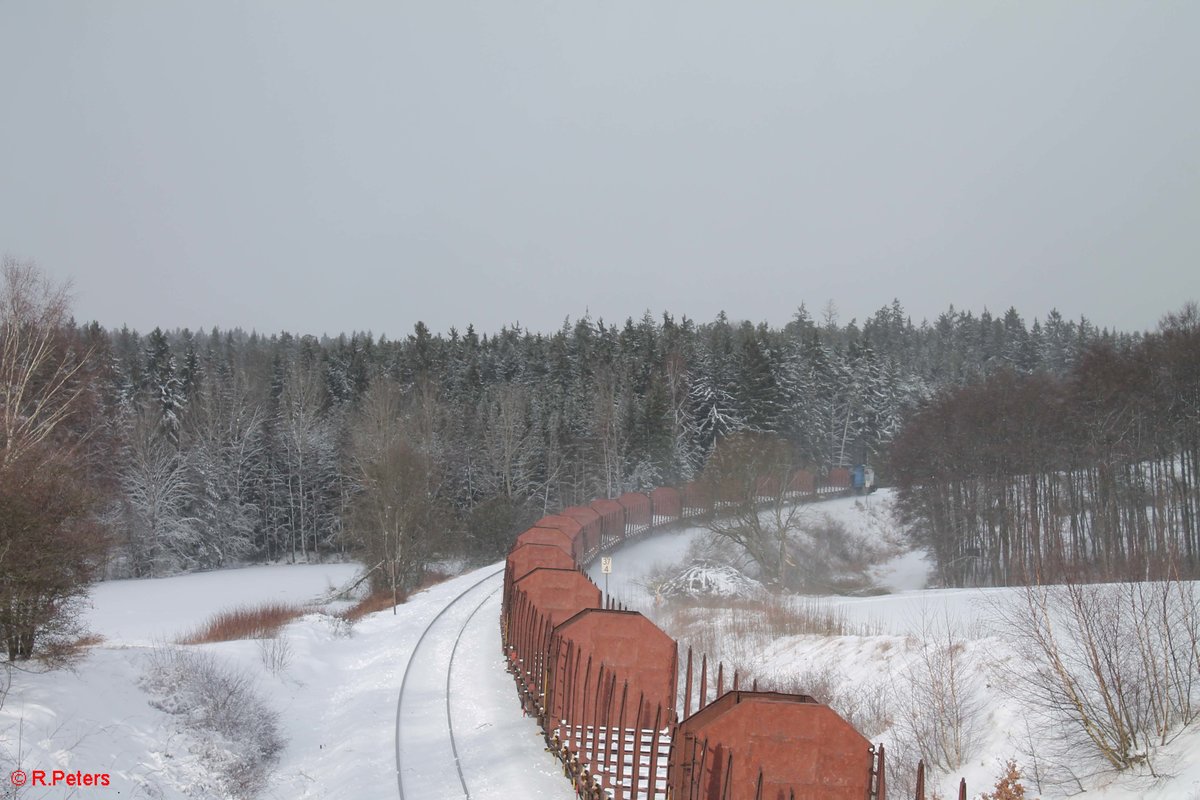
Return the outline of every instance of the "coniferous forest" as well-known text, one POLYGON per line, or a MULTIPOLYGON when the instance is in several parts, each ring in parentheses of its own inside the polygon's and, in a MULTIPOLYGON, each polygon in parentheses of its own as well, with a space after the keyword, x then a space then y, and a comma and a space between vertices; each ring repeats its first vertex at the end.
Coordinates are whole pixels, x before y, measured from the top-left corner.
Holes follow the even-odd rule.
POLYGON ((550 334, 519 329, 430 331, 420 321, 401 339, 356 332, 335 337, 233 330, 113 330, 72 321, 60 296, 28 265, 9 262, 6 268, 5 359, 28 366, 29 331, 43 330, 42 360, 25 382, 53 399, 37 405, 10 392, 5 417, 39 419, 61 404, 52 435, 26 436, 35 446, 18 452, 24 433, 9 425, 3 444, 5 471, 38 476, 39 486, 21 490, 11 479, 1 501, 14 510, 40 495, 78 503, 60 514, 87 542, 76 568, 97 577, 153 576, 253 562, 357 557, 391 571, 389 582, 411 587, 435 559, 495 560, 527 524, 555 508, 696 477, 721 438, 743 430, 785 439, 795 465, 820 470, 847 464, 872 463, 884 485, 895 484, 916 536, 926 539, 946 584, 1013 582, 1050 570, 1085 567, 1101 575, 1149 574, 1170 564, 1196 571, 1200 330, 1194 305, 1167 316, 1156 334, 1114 333, 1052 313, 1031 322, 1014 308, 1001 315, 948 309, 935 320, 913 322, 897 300, 865 320, 840 322, 831 303, 816 320, 803 304, 783 328, 719 317, 705 323, 669 313, 616 323, 583 317, 550 334))
MULTIPOLYGON (((108 568, 111 575, 149 575, 254 560, 326 558, 374 540, 356 533, 390 528, 411 555, 402 559, 402 583, 414 582, 428 559, 452 555, 483 561, 501 556, 515 532, 554 508, 693 478, 719 439, 740 430, 776 434, 790 442, 795 463, 818 469, 867 461, 889 479, 890 447, 911 411, 936 405, 958 387, 987 393, 990 380, 1063 381, 1101 353, 1133 354, 1142 342, 1052 315, 1028 326, 1015 309, 1000 317, 949 310, 932 323, 913 324, 897 301, 864 322, 838 323, 832 312, 816 322, 803 306, 782 330, 720 317, 707 323, 667 314, 616 324, 584 318, 549 334, 513 329, 481 334, 471 326, 438 336, 417 322, 411 335, 396 340, 359 333, 334 338, 236 331, 84 331, 104 364, 103 403, 120 451, 113 529, 119 532, 108 568)), ((978 579, 1006 580, 1006 573, 975 573, 978 579)))

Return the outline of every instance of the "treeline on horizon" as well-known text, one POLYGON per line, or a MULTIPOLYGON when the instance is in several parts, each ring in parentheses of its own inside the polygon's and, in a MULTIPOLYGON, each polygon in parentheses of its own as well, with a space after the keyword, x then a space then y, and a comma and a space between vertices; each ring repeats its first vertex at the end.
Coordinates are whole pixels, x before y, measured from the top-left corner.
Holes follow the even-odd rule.
POLYGON ((875 463, 886 476, 888 448, 907 414, 947 387, 965 386, 996 373, 1064 375, 1097 343, 1121 350, 1135 346, 1141 337, 1104 331, 1052 314, 1028 327, 1014 308, 1001 317, 949 310, 932 323, 914 326, 897 301, 862 323, 839 324, 830 312, 818 323, 803 306, 782 330, 720 317, 705 324, 667 314, 613 325, 584 318, 548 335, 508 327, 488 337, 472 329, 435 336, 420 322, 406 338, 390 340, 359 333, 335 338, 222 331, 105 331, 95 324, 83 327, 102 367, 101 392, 110 435, 116 499, 106 517, 114 540, 105 572, 111 576, 143 576, 262 560, 303 560, 338 556, 357 545, 382 563, 396 560, 378 548, 401 548, 399 583, 412 584, 430 559, 450 557, 484 561, 501 556, 514 534, 553 508, 693 478, 721 437, 743 430, 779 435, 790 443, 796 464, 820 470, 860 462, 875 463), (368 535, 381 528, 395 532, 390 546, 368 535))

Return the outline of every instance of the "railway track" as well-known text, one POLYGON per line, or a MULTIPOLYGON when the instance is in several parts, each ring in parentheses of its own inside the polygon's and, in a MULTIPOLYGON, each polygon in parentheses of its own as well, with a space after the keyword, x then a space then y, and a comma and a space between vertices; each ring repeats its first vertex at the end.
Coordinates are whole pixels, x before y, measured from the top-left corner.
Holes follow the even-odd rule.
POLYGON ((463 635, 473 618, 500 589, 504 569, 499 569, 474 583, 445 605, 425 628, 411 654, 403 675, 397 705, 396 738, 396 767, 398 791, 401 800, 446 800, 472 797, 460 762, 451 713, 451 668, 463 635))

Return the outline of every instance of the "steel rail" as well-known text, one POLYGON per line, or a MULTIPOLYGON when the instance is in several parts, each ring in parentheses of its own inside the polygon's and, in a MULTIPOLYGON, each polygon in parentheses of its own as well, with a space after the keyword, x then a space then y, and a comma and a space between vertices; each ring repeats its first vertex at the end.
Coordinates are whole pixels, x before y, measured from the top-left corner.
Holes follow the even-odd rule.
MULTIPOLYGON (((430 632, 440 619, 454 606, 482 584, 504 573, 504 569, 499 569, 481 579, 463 591, 441 609, 428 624, 422 633, 412 651, 404 671, 397 703, 396 722, 396 768, 399 796, 401 800, 406 800, 404 789, 400 740, 400 731, 404 694, 416 658, 421 646, 430 632)), ((457 751, 454 745, 451 730, 451 742, 457 764, 457 751)), ((463 788, 466 798, 471 797, 463 780, 463 788)), ((462 771, 459 767, 459 776, 462 781, 462 771)), ((462 629, 458 634, 461 638, 462 629)))
POLYGON ((452 752, 454 756, 456 768, 466 799, 470 800, 470 794, 467 787, 455 740, 451 712, 451 679, 455 658, 461 639, 471 621, 487 602, 503 587, 501 586, 488 593, 465 620, 456 637, 447 669, 446 684, 446 714, 452 752))

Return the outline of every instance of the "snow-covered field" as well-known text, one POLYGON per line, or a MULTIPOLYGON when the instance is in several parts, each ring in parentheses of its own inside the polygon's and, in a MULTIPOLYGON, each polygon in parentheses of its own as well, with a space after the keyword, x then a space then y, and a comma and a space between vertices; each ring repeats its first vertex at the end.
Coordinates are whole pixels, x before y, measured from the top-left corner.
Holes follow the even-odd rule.
POLYGON ((85 628, 104 637, 108 645, 146 645, 175 638, 197 627, 221 609, 271 602, 302 604, 320 601, 354 577, 359 570, 358 564, 336 564, 258 566, 153 579, 109 581, 97 584, 90 590, 91 606, 83 618, 85 628))
MULTIPOLYGON (((349 629, 326 614, 310 613, 285 627, 271 651, 255 640, 188 647, 247 679, 258 697, 277 713, 284 746, 258 798, 397 798, 397 751, 407 799, 462 797, 459 769, 473 797, 567 800, 574 794, 543 746, 533 721, 523 717, 499 649, 495 564, 425 590, 397 610, 370 615, 349 629), (447 611, 420 648, 398 711, 398 699, 405 668, 426 626, 460 594, 478 582, 479 586, 447 611), (452 723, 457 741, 457 763, 445 732, 452 723)), ((832 697, 873 741, 887 742, 893 762, 911 756, 896 739, 895 721, 912 690, 908 677, 921 668, 921 634, 954 629, 965 688, 979 716, 968 764, 937 779, 944 796, 951 796, 959 775, 966 777, 973 797, 992 786, 1004 760, 1019 753, 1028 723, 1019 702, 1002 689, 1004 676, 1022 667, 995 622, 1014 594, 1008 590, 928 590, 929 565, 921 553, 907 550, 891 516, 889 497, 883 492, 870 498, 824 502, 811 513, 835 519, 879 561, 869 571, 880 595, 797 598, 760 607, 736 599, 683 603, 657 597, 657 582, 682 564, 704 533, 696 528, 669 532, 632 542, 615 552, 609 592, 658 621, 669 633, 768 682, 832 697), (828 615, 843 630, 836 635, 781 633, 772 617, 828 615)), ((113 785, 102 789, 25 787, 18 791, 0 777, 0 798, 84 797, 182 798, 231 796, 216 769, 234 754, 229 740, 203 736, 173 704, 179 700, 143 678, 171 642, 223 608, 269 601, 318 603, 353 576, 354 565, 249 568, 155 580, 113 582, 96 586, 85 625, 104 638, 67 669, 16 673, 0 713, 0 776, 19 768, 109 773, 113 785)), ((1186 733, 1156 755, 1159 776, 1093 780, 1078 788, 1031 788, 1029 796, 1065 797, 1081 789, 1106 800, 1200 800, 1200 731, 1186 733)))
MULTIPOLYGON (((139 682, 159 648, 223 608, 272 600, 303 602, 324 598, 331 585, 343 584, 356 569, 349 565, 250 568, 154 580, 113 582, 96 586, 87 624, 106 639, 66 670, 14 673, 12 688, 0 712, 0 798, 120 797, 125 798, 215 798, 229 796, 213 767, 229 754, 213 751, 228 743, 206 741, 179 716, 154 707, 139 682), (110 774, 108 788, 12 788, 7 776, 16 769, 110 774)), ((211 654, 219 663, 249 678, 259 696, 278 713, 285 746, 260 798, 397 798, 397 696, 409 655, 428 622, 459 593, 496 567, 455 578, 412 597, 395 615, 385 611, 362 619, 348 632, 326 615, 310 614, 288 625, 278 640, 286 643, 286 665, 276 673, 268 669, 258 641, 235 641, 186 648, 211 654)), ((452 672, 453 714, 466 776, 474 797, 569 800, 573 793, 544 749, 534 721, 523 717, 500 653, 497 593, 471 619, 452 672)), ((406 742, 433 748, 447 721, 443 694, 440 712, 407 720, 406 742)), ((427 756, 414 744, 413 752, 401 758, 406 770, 420 766, 427 756)), ((437 796, 408 794, 410 800, 436 800, 437 796)))

